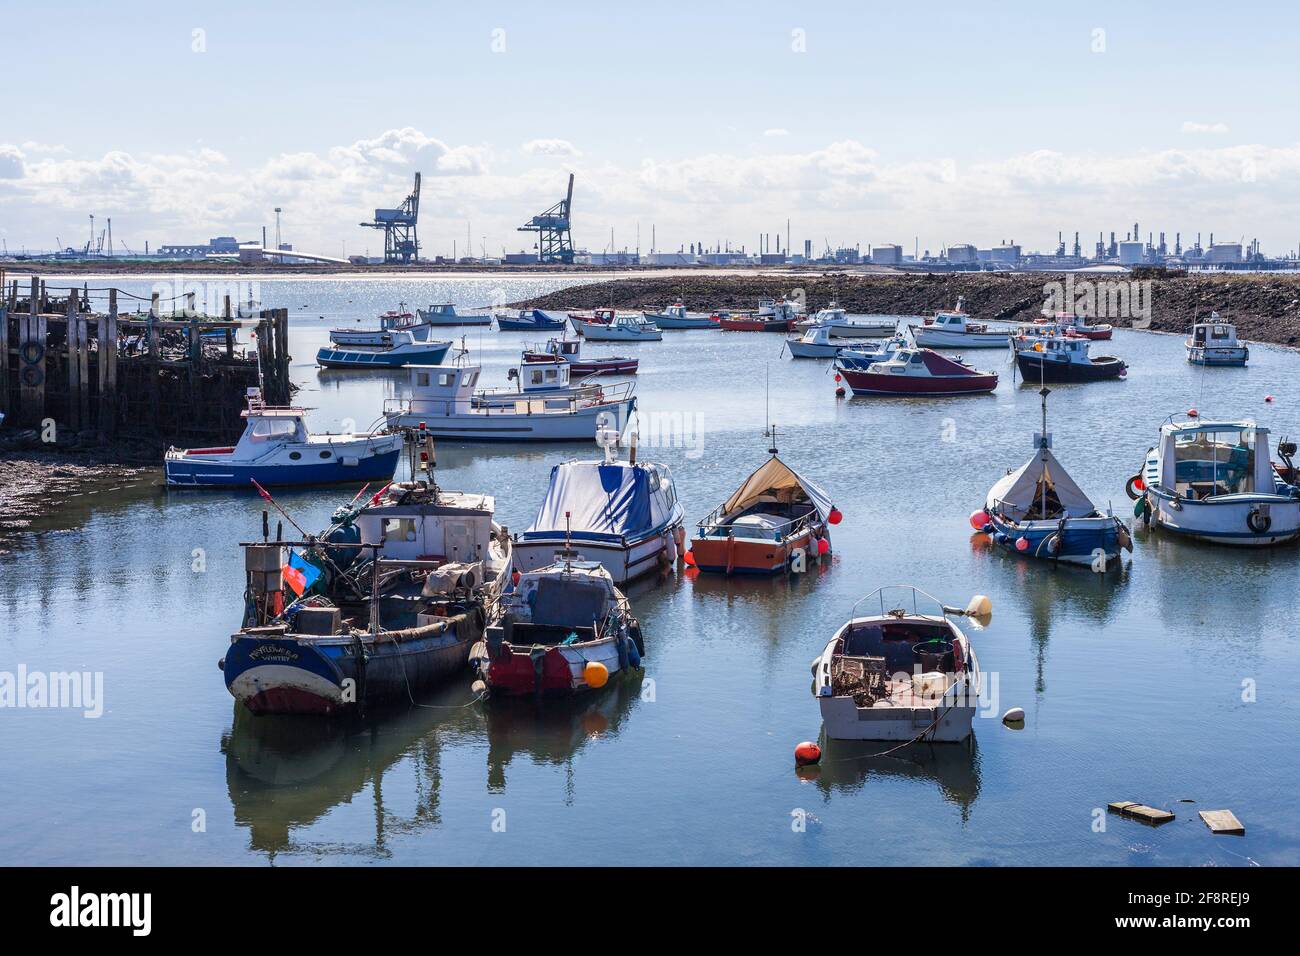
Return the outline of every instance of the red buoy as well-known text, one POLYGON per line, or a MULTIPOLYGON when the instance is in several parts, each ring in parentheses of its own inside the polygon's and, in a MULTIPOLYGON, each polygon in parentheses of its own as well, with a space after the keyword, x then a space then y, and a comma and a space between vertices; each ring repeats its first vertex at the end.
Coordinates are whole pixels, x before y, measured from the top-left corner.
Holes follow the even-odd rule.
POLYGON ((693 555, 693 551, 687 550, 684 556, 684 560, 685 564, 691 567, 696 566, 696 561, 693 555))
POLYGON ((521 578, 520 573, 517 569, 512 572, 512 583, 517 586, 521 578))
POLYGON ((836 388, 835 392, 836 398, 842 398, 846 396, 846 391, 842 386, 836 388))
POLYGON ((1188 417, 1193 418, 1198 417, 1198 412, 1196 408, 1192 408, 1187 411, 1188 417))
POLYGON ((804 741, 797 745, 794 752, 797 767, 820 763, 821 755, 820 747, 815 743, 810 741, 804 741))
POLYGON ((819 555, 824 555, 828 553, 830 549, 829 541, 823 537, 817 540, 817 551, 819 555))
POLYGON ((838 508, 832 507, 827 517, 827 521, 832 525, 838 525, 842 520, 842 514, 838 508))
POLYGON ((1015 545, 1018 551, 1024 552, 1029 549, 1030 544, 1027 538, 1021 536, 1016 540, 1015 545))
POLYGON ((834 377, 834 381, 838 383, 842 381, 842 377, 838 372, 834 377))

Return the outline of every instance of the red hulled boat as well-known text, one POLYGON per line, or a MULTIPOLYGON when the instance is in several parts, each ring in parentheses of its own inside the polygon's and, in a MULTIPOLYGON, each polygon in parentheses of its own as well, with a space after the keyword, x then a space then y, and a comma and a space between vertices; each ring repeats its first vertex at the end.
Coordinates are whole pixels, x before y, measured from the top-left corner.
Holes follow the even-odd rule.
POLYGON ((981 371, 928 349, 899 349, 889 360, 871 364, 866 370, 847 368, 837 363, 836 370, 856 395, 943 395, 988 392, 997 388, 998 376, 997 372, 981 371))

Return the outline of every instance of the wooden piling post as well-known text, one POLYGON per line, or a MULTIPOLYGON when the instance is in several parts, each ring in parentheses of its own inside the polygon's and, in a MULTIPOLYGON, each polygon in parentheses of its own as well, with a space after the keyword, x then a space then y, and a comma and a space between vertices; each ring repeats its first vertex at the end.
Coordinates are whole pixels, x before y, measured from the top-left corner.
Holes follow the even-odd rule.
POLYGON ((110 439, 114 435, 116 411, 116 383, 118 348, 117 309, 117 291, 114 287, 109 292, 108 314, 100 317, 98 331, 98 374, 99 394, 98 431, 101 441, 110 439))
MULTIPOLYGON (((225 331, 225 352, 227 360, 233 359, 234 329, 227 328, 225 331)), ((232 320, 231 298, 229 294, 224 295, 223 310, 223 320, 227 322, 232 320)))
MULTIPOLYGON (((78 330, 78 351, 77 355, 78 375, 81 387, 79 415, 82 429, 87 431, 91 426, 91 408, 90 404, 91 386, 89 363, 89 320, 79 307, 75 313, 78 330)), ((88 293, 83 301, 89 307, 88 293)))
POLYGON ((26 316, 19 316, 17 345, 19 353, 18 364, 19 387, 18 420, 26 425, 38 425, 44 416, 46 359, 45 354, 46 337, 44 333, 44 321, 39 314, 43 285, 39 277, 31 277, 29 311, 26 316), (36 354, 36 361, 28 361, 36 354))
POLYGON ((9 353, 10 349, 9 318, 11 307, 12 297, 7 297, 5 304, 0 306, 0 415, 8 416, 10 412, 9 383, 9 353))
POLYGON ((82 382, 80 376, 80 365, 78 358, 80 347, 78 340, 79 329, 77 299, 77 292, 70 288, 66 304, 66 358, 68 389, 67 394, 66 423, 70 431, 79 431, 83 426, 80 417, 82 382))

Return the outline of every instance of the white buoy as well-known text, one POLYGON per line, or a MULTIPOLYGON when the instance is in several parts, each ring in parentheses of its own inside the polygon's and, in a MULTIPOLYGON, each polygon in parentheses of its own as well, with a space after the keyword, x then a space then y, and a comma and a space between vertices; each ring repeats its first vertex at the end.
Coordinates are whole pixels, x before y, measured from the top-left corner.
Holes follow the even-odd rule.
POLYGON ((1007 724, 1018 723, 1023 723, 1025 719, 1025 713, 1022 707, 1014 707, 1007 710, 1002 717, 1002 721, 1007 724))

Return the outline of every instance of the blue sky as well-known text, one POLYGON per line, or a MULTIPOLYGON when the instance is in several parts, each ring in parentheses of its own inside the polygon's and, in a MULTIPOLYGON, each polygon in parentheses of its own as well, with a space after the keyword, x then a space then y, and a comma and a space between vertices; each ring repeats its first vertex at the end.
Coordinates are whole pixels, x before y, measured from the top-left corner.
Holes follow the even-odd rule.
POLYGON ((1300 140, 1293 100, 1300 76, 1294 49, 1300 7, 1260 2, 1239 17, 1222 4, 1095 3, 1086 5, 933 3, 749 3, 624 5, 601 3, 90 3, 20 4, 4 0, 5 32, 51 52, 36 71, 8 70, 0 138, 0 234, 11 248, 85 242, 89 213, 114 218, 114 233, 136 247, 232 234, 251 239, 282 204, 287 241, 324 253, 374 251, 377 235, 356 226, 374 205, 398 201, 417 167, 426 174, 421 238, 428 254, 463 250, 467 226, 491 254, 520 247, 517 223, 559 198, 568 170, 578 173, 575 240, 593 249, 634 244, 638 222, 644 251, 654 222, 661 250, 697 240, 755 244, 758 232, 790 228, 796 244, 921 243, 923 248, 1014 238, 1029 247, 1053 247, 1058 228, 1093 243, 1099 230, 1140 229, 1260 240, 1273 251, 1296 248, 1300 140))

